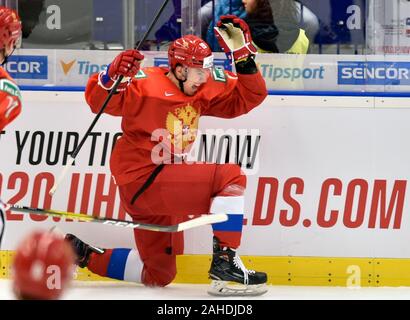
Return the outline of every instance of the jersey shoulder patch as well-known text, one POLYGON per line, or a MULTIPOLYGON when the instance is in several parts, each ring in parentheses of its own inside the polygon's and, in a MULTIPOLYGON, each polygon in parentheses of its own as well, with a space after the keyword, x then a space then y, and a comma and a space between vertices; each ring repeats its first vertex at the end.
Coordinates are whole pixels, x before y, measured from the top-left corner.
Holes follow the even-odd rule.
POLYGON ((21 101, 21 93, 19 87, 13 82, 7 79, 0 79, 0 91, 6 92, 7 94, 18 97, 21 101))
POLYGON ((215 66, 212 70, 212 76, 215 81, 224 82, 226 82, 227 81, 225 72, 224 68, 219 66, 215 66))
POLYGON ((142 70, 139 70, 139 71, 135 77, 137 79, 141 79, 146 78, 148 77, 146 73, 142 70))

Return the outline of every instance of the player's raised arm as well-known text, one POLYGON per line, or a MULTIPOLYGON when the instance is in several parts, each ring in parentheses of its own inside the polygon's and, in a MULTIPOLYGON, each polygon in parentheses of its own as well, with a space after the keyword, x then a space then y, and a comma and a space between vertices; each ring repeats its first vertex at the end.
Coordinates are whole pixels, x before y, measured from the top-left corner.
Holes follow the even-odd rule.
POLYGON ((225 86, 220 94, 215 97, 210 103, 209 107, 204 113, 204 115, 219 116, 217 117, 232 118, 244 114, 261 104, 267 95, 267 91, 265 82, 256 65, 254 59, 257 51, 253 45, 249 28, 245 21, 232 15, 222 16, 214 30, 218 41, 221 47, 227 55, 235 64, 237 75, 227 71, 222 75, 225 80, 225 86))
POLYGON ((104 112, 116 116, 121 116, 124 103, 126 99, 124 97, 128 94, 133 94, 127 90, 134 78, 138 73, 140 69, 140 65, 144 57, 138 50, 126 50, 118 55, 111 64, 108 65, 107 69, 97 74, 91 76, 88 82, 85 93, 86 100, 93 112, 98 113, 104 101, 117 80, 121 75, 123 78, 117 89, 117 92, 110 101, 104 112))

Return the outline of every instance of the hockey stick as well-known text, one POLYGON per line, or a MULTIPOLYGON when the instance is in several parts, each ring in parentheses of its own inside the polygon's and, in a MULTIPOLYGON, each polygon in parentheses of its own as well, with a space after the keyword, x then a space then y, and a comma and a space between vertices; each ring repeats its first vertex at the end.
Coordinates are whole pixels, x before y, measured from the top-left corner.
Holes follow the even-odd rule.
MULTIPOLYGON (((101 108, 97 114, 77 147, 70 156, 66 164, 52 187, 49 192, 51 196, 54 194, 66 175, 68 171, 75 161, 75 159, 83 146, 88 137, 91 133, 94 127, 106 108, 108 104, 124 77, 121 75, 117 80, 106 98, 101 108)), ((151 24, 146 32, 143 37, 135 47, 136 50, 138 50, 146 39, 156 23, 169 1, 170 0, 165 0, 161 7, 158 11, 151 24)))
POLYGON ((6 211, 8 206, 0 199, 0 220, 1 224, 0 233, 0 248, 1 250, 1 246, 4 235, 5 229, 6 219, 5 215, 5 211, 6 211))
POLYGON ((125 228, 138 229, 160 232, 178 232, 201 226, 216 223, 227 221, 228 218, 226 214, 210 214, 201 216, 178 224, 166 226, 119 220, 115 219, 94 217, 83 214, 53 210, 42 209, 38 208, 33 208, 17 205, 8 205, 7 210, 16 211, 14 212, 30 213, 44 215, 74 219, 87 222, 93 222, 125 228))

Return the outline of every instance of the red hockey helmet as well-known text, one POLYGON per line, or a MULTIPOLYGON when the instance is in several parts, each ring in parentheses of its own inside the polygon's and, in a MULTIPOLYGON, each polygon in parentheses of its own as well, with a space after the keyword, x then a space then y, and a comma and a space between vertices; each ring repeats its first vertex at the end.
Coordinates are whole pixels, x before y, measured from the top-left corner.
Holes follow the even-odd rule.
POLYGON ((17 249, 13 264, 13 289, 18 299, 36 299, 47 300, 58 299, 73 277, 75 258, 73 250, 69 244, 61 236, 48 232, 34 232, 24 239, 17 249))
POLYGON ((171 70, 174 70, 178 64, 184 65, 188 67, 201 68, 211 68, 213 65, 213 55, 211 50, 207 43, 200 38, 196 36, 192 35, 187 35, 176 40, 169 46, 168 53, 169 62, 171 70))
POLYGON ((22 24, 18 15, 16 11, 5 7, 0 7, 0 49, 6 48, 12 48, 18 45, 21 39, 22 31, 22 24))

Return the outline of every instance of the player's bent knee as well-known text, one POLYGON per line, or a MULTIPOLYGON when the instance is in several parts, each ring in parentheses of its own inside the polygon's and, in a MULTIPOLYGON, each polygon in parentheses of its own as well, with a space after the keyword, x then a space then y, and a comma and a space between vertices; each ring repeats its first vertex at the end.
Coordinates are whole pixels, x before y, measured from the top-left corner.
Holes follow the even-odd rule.
POLYGON ((176 256, 172 255, 157 255, 150 258, 145 261, 141 279, 143 284, 147 286, 155 286, 162 287, 166 286, 172 282, 175 278, 176 274, 176 256))
POLYGON ((218 184, 220 189, 219 195, 228 196, 243 196, 246 186, 247 182, 246 175, 242 172, 241 167, 235 164, 223 164, 218 168, 219 182, 218 184))
POLYGON ((142 283, 147 286, 154 287, 164 287, 171 283, 175 278, 176 274, 176 270, 175 272, 166 272, 163 270, 148 269, 146 270, 144 269, 142 277, 142 283))
POLYGON ((237 184, 241 184, 242 186, 246 187, 246 176, 239 165, 235 164, 224 164, 223 166, 223 170, 228 179, 232 181, 236 181, 237 184))

